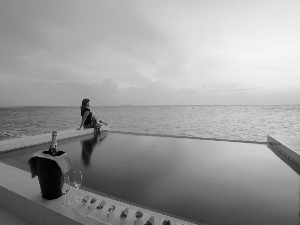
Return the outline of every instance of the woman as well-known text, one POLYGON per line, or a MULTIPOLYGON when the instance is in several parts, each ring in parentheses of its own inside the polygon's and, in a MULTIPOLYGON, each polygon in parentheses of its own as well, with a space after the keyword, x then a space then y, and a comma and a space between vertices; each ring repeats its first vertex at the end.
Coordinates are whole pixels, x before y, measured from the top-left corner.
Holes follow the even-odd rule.
POLYGON ((82 121, 78 130, 82 130, 84 128, 94 128, 99 134, 100 132, 101 124, 108 125, 108 123, 103 120, 100 119, 98 124, 98 122, 97 119, 94 114, 94 113, 90 111, 89 106, 90 108, 90 100, 88 99, 84 99, 82 100, 81 111, 82 121))

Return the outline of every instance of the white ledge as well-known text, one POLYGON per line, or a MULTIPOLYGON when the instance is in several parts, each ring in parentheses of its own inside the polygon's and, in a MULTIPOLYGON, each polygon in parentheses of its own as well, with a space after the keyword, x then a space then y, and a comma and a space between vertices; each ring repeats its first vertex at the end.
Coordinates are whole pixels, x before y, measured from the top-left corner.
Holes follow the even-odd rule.
MULTIPOLYGON (((45 134, 41 134, 33 136, 26 136, 19 138, 11 139, 0 141, 0 152, 4 152, 21 148, 37 145, 45 143, 51 142, 52 138, 52 133, 43 133, 45 134)), ((74 130, 69 130, 59 131, 57 135, 57 140, 60 140, 70 138, 91 134, 95 131, 92 127, 88 129, 80 130, 72 129, 74 130)))
POLYGON ((298 165, 300 166, 300 155, 296 152, 288 147, 284 144, 283 144, 274 138, 268 135, 267 136, 267 142, 273 146, 276 149, 298 165))

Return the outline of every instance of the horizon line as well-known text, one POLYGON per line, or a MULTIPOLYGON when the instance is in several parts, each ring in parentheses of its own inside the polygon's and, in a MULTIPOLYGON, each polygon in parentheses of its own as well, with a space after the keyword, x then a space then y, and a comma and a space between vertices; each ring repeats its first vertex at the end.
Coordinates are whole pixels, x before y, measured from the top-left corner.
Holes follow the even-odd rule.
MULTIPOLYGON (((131 104, 117 105, 94 105, 90 107, 137 107, 156 106, 283 106, 296 105, 300 105, 300 103, 296 103, 294 104, 186 104, 188 105, 183 104, 173 105, 175 104, 166 105, 168 104, 162 105, 163 104, 159 105, 135 105, 131 104)), ((24 105, 22 106, 14 105, 12 106, 0 106, 0 108, 8 108, 27 107, 80 107, 80 105, 24 105)))

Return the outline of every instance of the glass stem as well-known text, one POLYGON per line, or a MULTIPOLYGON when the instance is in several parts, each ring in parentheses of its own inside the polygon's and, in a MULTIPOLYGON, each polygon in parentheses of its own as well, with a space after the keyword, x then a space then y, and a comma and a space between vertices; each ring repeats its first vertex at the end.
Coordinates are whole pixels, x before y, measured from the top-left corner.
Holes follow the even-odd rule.
POLYGON ((79 196, 79 186, 77 186, 77 196, 79 196))
POLYGON ((67 203, 67 193, 66 191, 65 198, 65 203, 67 203))

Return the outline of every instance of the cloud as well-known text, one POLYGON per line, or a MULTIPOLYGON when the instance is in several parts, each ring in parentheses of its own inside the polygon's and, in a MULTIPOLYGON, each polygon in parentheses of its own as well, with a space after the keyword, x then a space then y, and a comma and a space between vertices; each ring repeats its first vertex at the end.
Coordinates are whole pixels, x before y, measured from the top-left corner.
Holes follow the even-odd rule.
POLYGON ((234 105, 245 104, 297 104, 298 99, 300 92, 297 86, 288 90, 274 86, 265 86, 254 88, 239 88, 228 86, 228 88, 206 89, 199 91, 192 89, 184 89, 176 90, 168 87, 162 83, 158 82, 149 82, 143 86, 130 87, 125 89, 119 87, 112 77, 99 83, 90 85, 72 82, 57 82, 40 80, 28 81, 19 81, 8 84, 0 83, 0 91, 1 95, 0 100, 1 104, 10 106, 19 105, 40 105, 47 106, 51 105, 64 106, 78 106, 83 98, 90 98, 93 106, 100 105, 105 105, 109 106, 120 105, 223 105, 229 104, 234 105))
POLYGON ((131 104, 138 105, 153 104, 240 104, 275 101, 272 97, 272 92, 280 104, 288 101, 297 102, 295 97, 298 93, 295 88, 300 88, 299 70, 300 51, 299 38, 299 15, 296 9, 299 3, 285 3, 278 1, 231 2, 225 1, 215 1, 205 2, 189 0, 185 1, 107 1, 103 0, 73 1, 22 1, 13 0, 0 2, 0 93, 10 93, 0 97, 0 105, 14 104, 19 105, 78 105, 79 99, 90 97, 98 105, 114 105, 131 104))
POLYGON ((59 1, 43 2, 38 3, 31 1, 20 3, 16 1, 4 2, 1 8, 5 13, 1 14, 1 22, 0 27, 3 32, 0 39, 1 53, 0 71, 7 76, 25 76, 29 79, 64 80, 73 78, 77 81, 95 80, 96 83, 112 76, 119 82, 125 85, 137 85, 155 77, 150 74, 155 72, 155 63, 162 50, 167 43, 160 31, 145 20, 134 4, 114 1, 92 1, 88 2, 76 1, 67 1, 63 3, 59 1))
POLYGON ((41 1, 38 2, 34 1, 19 1, 13 0, 11 1, 2 1, 1 4, 0 23, 1 33, 1 40, 0 44, 1 48, 1 57, 5 58, 6 56, 11 57, 16 56, 20 57, 29 53, 49 48, 51 46, 47 43, 50 41, 45 31, 49 25, 58 24, 64 24, 64 17, 61 9, 64 8, 64 3, 41 1))

